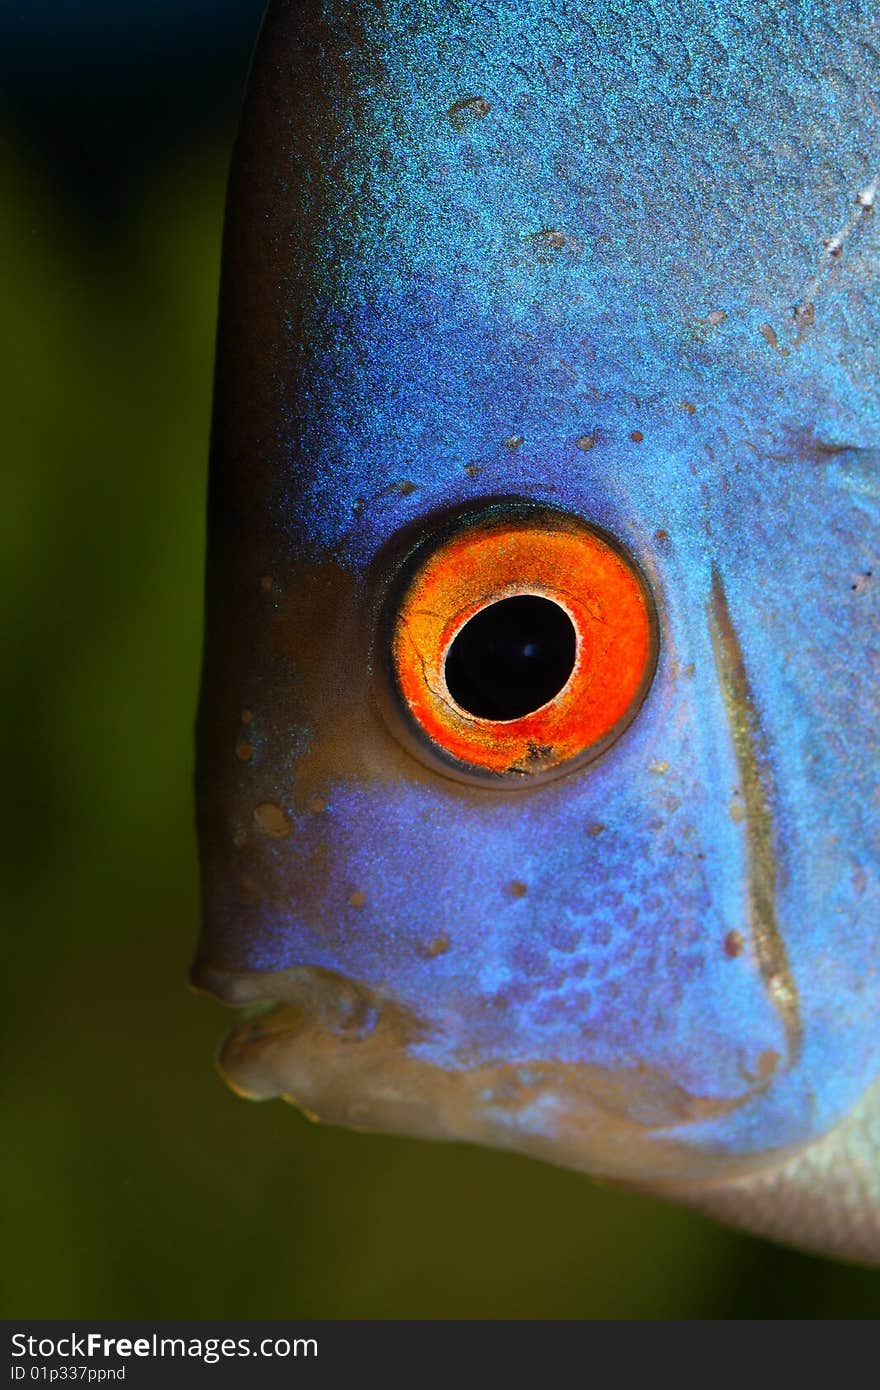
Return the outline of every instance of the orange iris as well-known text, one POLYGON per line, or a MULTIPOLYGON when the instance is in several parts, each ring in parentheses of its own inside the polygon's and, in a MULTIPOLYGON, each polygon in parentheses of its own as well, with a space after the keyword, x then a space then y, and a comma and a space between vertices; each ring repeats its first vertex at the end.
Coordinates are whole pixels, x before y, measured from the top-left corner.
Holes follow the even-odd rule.
MULTIPOLYGON (((656 661, 656 624, 650 592, 636 567, 615 542, 571 514, 536 504, 514 502, 492 506, 446 529, 411 557, 390 623, 391 679, 420 751, 438 756, 450 769, 471 777, 522 781, 568 769, 597 755, 624 729, 635 714, 649 686, 656 661), (554 605, 552 633, 571 632, 571 658, 563 658, 561 682, 551 680, 551 696, 533 695, 534 709, 522 692, 509 691, 514 717, 487 717, 479 701, 462 697, 462 679, 450 676, 461 650, 481 668, 476 674, 493 679, 492 627, 514 612, 547 613, 546 605, 504 605, 504 600, 533 596, 554 605), (468 623, 479 615, 481 621, 470 632, 489 635, 484 650, 465 640, 450 654, 468 623)), ((526 633, 520 645, 521 664, 542 651, 540 621, 536 634, 526 633)), ((495 675, 501 687, 498 708, 504 709, 506 671, 502 661, 495 675)))

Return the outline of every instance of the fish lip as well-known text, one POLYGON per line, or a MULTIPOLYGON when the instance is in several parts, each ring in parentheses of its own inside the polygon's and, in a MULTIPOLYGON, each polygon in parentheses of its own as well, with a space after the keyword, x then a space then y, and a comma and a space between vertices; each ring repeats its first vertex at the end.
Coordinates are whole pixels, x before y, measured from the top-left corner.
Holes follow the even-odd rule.
POLYGON ((409 1043, 422 1039, 428 1030, 425 1024, 396 1001, 369 985, 320 966, 301 964, 282 971, 260 972, 237 971, 219 968, 198 959, 191 970, 190 983, 194 990, 253 1016, 255 1011, 262 1016, 271 1008, 297 1016, 297 1031, 310 1030, 338 1038, 357 1039, 369 1035, 381 1019, 387 1033, 409 1043))
MULTIPOLYGON (((194 992, 205 995, 233 1008, 245 1007, 252 1004, 276 1002, 276 997, 264 987, 255 987, 255 981, 261 977, 252 972, 237 972, 215 967, 206 961, 199 959, 192 965, 189 976, 189 985, 194 992)), ((263 974, 262 979, 266 982, 270 977, 263 974)))

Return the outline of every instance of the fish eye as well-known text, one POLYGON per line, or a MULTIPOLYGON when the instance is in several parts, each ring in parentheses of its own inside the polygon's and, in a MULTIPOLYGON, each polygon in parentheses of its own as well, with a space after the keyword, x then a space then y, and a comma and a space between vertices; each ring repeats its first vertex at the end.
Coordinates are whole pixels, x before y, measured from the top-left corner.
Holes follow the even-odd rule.
POLYGON ((506 785, 527 785, 574 769, 602 753, 633 720, 651 684, 657 660, 657 618, 651 591, 635 560, 616 539, 573 513, 541 504, 509 499, 473 508, 445 520, 408 552, 388 593, 380 627, 381 702, 395 734, 420 758, 461 779, 506 785))

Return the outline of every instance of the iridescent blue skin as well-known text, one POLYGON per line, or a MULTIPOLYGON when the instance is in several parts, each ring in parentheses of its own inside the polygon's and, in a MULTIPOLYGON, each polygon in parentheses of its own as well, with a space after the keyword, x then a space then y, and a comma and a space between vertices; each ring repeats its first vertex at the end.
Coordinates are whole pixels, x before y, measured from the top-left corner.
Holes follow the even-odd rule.
MULTIPOLYGON (((303 1017, 319 991, 355 982, 364 1048, 386 1013, 407 1021, 379 1051, 391 1076, 414 1059, 432 1076, 550 1068, 516 1113, 488 1087, 480 1120, 447 1129, 637 1181, 718 1179, 826 1134, 880 1077, 880 794, 878 790, 878 235, 872 205, 880 148, 870 8, 832 3, 568 3, 305 5, 275 0, 263 31, 233 177, 227 235, 214 436, 207 650, 199 752, 206 922, 196 979, 231 1001, 282 997, 303 1017), (654 683, 632 727, 590 767, 529 791, 471 788, 424 766, 399 745, 375 703, 375 616, 391 571, 395 536, 465 502, 514 495, 560 505, 614 534, 645 570, 660 614, 660 659, 654 683), (567 1069, 634 1133, 631 1149, 585 1112, 582 1153, 556 1139, 567 1069)), ((288 1092, 321 1113, 321 1083, 299 1056, 295 1084, 259 1084, 259 1067, 241 1067, 237 1084, 251 1093, 288 1092)), ((386 1126, 369 1097, 339 1117, 386 1126)), ((392 1127, 434 1132, 421 1117, 392 1127)))

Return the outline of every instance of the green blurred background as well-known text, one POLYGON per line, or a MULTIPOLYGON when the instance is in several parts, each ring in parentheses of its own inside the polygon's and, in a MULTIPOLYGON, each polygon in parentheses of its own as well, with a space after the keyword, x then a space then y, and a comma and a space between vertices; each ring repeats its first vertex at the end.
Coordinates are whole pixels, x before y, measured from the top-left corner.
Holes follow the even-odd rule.
POLYGON ((155 0, 151 7, 118 0, 33 0, 0 18, 5 69, 0 128, 0 244, 3 307, 4 477, 0 546, 5 755, 3 914, 8 977, 1 1184, 6 1201, 2 1308, 5 1317, 207 1316, 589 1318, 880 1316, 880 1276, 790 1253, 673 1210, 510 1155, 344 1133, 313 1126, 283 1104, 247 1105, 226 1090, 210 1067, 228 1015, 184 986, 197 928, 196 861, 191 809, 192 727, 199 663, 205 478, 224 177, 260 0, 155 0))

